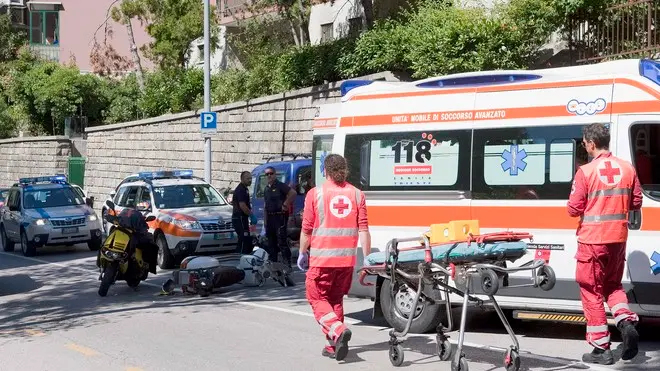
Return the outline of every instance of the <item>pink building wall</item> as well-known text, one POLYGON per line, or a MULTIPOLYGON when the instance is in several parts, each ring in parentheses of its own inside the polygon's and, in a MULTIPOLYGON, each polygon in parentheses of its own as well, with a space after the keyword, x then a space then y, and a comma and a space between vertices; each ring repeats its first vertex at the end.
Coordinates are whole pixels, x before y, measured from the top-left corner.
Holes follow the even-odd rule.
MULTIPOLYGON (((105 36, 104 32, 105 28, 104 21, 108 17, 107 25, 112 32, 112 38, 108 40, 119 54, 131 60, 131 56, 127 31, 125 26, 114 22, 109 16, 109 7, 114 3, 118 5, 119 1, 111 0, 59 0, 64 8, 60 13, 60 21, 59 32, 60 46, 59 57, 61 63, 66 63, 74 56, 76 64, 82 72, 91 72, 90 56, 94 43, 94 36, 96 31, 96 40, 102 45, 105 36)), ((132 23, 135 40, 138 48, 152 40, 145 30, 147 24, 141 25, 139 21, 133 19, 132 23)), ((139 50, 142 66, 144 70, 153 69, 153 64, 139 50)))

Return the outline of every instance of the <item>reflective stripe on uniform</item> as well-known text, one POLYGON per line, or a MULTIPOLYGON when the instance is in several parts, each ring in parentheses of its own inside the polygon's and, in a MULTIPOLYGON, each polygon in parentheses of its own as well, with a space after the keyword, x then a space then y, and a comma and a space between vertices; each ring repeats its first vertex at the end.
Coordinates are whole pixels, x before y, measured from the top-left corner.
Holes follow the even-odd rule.
POLYGON ((589 199, 597 197, 607 196, 622 195, 630 195, 631 193, 631 189, 629 188, 615 188, 613 189, 603 189, 595 191, 592 192, 587 195, 589 199))
POLYGON ((310 257, 348 257, 356 255, 356 248, 313 248, 309 250, 310 257))
POLYGON ((318 209, 319 225, 323 225, 325 217, 324 210, 323 188, 321 187, 316 187, 316 202, 318 209))
POLYGON ((614 317, 615 324, 618 325, 621 321, 628 320, 633 321, 637 321, 639 320, 637 315, 633 313, 634 314, 627 313, 625 313, 614 317))
POLYGON ((358 233, 358 228, 328 228, 320 227, 313 230, 312 235, 317 236, 335 236, 339 237, 344 236, 353 236, 358 233))
POLYGON ((608 332, 608 326, 606 325, 601 325, 597 326, 587 326, 586 331, 589 333, 608 332))
POLYGON ((333 339, 337 337, 339 335, 337 334, 336 333, 337 329, 341 327, 344 324, 338 320, 330 327, 328 333, 333 339))
POLYGON ((603 215, 593 215, 583 216, 582 219, 583 222, 591 222, 610 221, 627 220, 627 215, 625 214, 607 214, 603 215))
POLYGON ((610 337, 608 334, 608 336, 595 340, 592 341, 592 343, 596 345, 600 345, 600 346, 608 344, 610 341, 610 337))
POLYGON ((337 318, 336 314, 334 312, 330 312, 326 314, 319 319, 319 323, 322 325, 329 320, 337 318))
POLYGON ((629 305, 626 303, 621 303, 614 305, 611 309, 612 314, 614 314, 619 311, 622 310, 630 310, 629 305))

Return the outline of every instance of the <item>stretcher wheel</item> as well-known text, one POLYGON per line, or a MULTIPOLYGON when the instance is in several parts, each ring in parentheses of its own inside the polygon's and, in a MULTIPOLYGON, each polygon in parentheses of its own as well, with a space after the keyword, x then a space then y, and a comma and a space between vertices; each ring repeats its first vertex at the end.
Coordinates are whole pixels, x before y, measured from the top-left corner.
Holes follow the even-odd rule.
POLYGON ((464 356, 461 356, 458 363, 452 362, 452 366, 451 367, 452 371, 469 371, 469 368, 467 360, 464 356))
POLYGON ((499 289, 499 278, 496 272, 490 269, 484 269, 481 273, 481 287, 485 294, 491 296, 495 295, 499 289))
POLYGON ((398 367, 402 365, 404 360, 404 353, 403 348, 401 345, 397 344, 398 345, 394 345, 390 346, 389 353, 389 357, 390 361, 393 366, 398 367))
POLYGON ((452 354, 452 350, 451 343, 447 340, 441 341, 437 335, 436 339, 436 343, 437 353, 441 361, 446 361, 450 359, 452 354))
POLYGON ((547 265, 543 265, 539 270, 537 274, 541 281, 538 286, 544 291, 549 291, 553 289, 556 283, 556 276, 553 268, 547 265))
POLYGON ((510 348, 507 351, 504 362, 505 367, 507 371, 518 371, 520 368, 520 363, 521 363, 518 352, 514 349, 510 348))

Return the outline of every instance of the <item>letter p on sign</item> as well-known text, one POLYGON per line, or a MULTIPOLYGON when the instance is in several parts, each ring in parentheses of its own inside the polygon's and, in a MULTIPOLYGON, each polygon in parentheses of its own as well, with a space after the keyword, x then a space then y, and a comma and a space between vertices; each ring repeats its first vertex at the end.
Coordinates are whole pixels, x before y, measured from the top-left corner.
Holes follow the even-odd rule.
POLYGON ((201 125, 200 129, 202 134, 213 134, 217 132, 217 112, 202 112, 200 116, 201 120, 201 125))

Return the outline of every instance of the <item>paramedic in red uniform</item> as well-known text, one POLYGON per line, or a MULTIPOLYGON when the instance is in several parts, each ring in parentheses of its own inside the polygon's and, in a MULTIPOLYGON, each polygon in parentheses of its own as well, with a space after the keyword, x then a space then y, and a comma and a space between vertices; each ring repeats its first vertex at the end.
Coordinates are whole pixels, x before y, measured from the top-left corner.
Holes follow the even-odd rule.
POLYGON ((341 155, 331 154, 326 157, 324 164, 327 181, 322 185, 311 189, 306 195, 300 242, 298 265, 302 270, 308 269, 306 276, 306 296, 312 308, 316 321, 320 324, 329 344, 322 350, 322 355, 341 361, 346 357, 348 350, 348 342, 351 337, 351 332, 344 323, 343 298, 349 291, 356 262, 356 251, 359 239, 365 258, 371 251, 365 197, 361 191, 346 181, 348 170, 346 161, 341 155))
POLYGON ((587 321, 586 340, 594 348, 592 352, 583 355, 583 362, 603 364, 610 364, 614 363, 610 345, 610 337, 604 305, 604 301, 608 305, 623 339, 622 360, 629 360, 637 355, 639 336, 636 329, 638 316, 629 309, 626 294, 622 286, 628 231, 628 211, 640 209, 642 204, 642 193, 634 167, 628 162, 614 156, 608 151, 610 139, 609 129, 602 124, 592 124, 583 129, 583 145, 593 160, 579 168, 576 174, 567 207, 570 217, 581 217, 576 234, 578 239, 576 278, 580 291, 585 316, 587 321))

